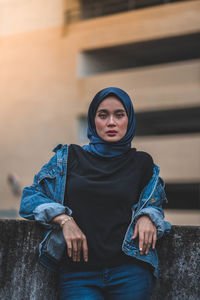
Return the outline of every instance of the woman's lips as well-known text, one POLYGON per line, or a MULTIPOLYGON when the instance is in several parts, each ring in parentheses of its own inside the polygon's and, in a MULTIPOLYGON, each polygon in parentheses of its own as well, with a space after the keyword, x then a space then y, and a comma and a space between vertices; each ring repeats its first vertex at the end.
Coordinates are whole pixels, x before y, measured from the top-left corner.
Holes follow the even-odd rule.
POLYGON ((105 133, 109 136, 113 136, 117 134, 117 131, 114 131, 110 130, 112 131, 108 131, 105 133))

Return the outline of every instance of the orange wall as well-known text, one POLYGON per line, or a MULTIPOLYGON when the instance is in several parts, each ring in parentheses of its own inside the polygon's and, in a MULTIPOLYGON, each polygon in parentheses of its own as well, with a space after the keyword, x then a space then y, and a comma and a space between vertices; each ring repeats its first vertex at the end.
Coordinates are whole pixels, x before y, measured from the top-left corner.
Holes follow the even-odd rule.
MULTIPOLYGON (((62 24, 63 20, 63 1, 30 1, 27 8, 25 1, 18 1, 1 1, 0 8, 4 8, 4 23, 1 18, 0 57, 0 131, 1 161, 0 194, 1 202, 0 209, 18 207, 20 199, 13 196, 6 181, 8 173, 13 172, 17 173, 21 180, 23 186, 31 184, 34 174, 51 155, 51 150, 58 142, 69 143, 78 143, 77 124, 77 118, 79 114, 86 114, 89 101, 98 90, 105 86, 116 85, 126 89, 134 99, 136 111, 188 106, 200 105, 199 93, 200 89, 199 78, 200 60, 175 63, 165 65, 144 67, 139 69, 131 69, 92 76, 81 79, 77 77, 78 63, 78 55, 82 49, 88 49, 139 41, 200 31, 200 1, 190 1, 164 5, 95 19, 76 23, 64 28, 62 24), (16 14, 10 5, 15 2, 20 4, 16 11, 23 13, 23 22, 15 26, 7 23, 16 14), (36 18, 39 8, 41 8, 38 19, 36 18), (25 16, 32 15, 27 21, 25 16), (24 15, 28 10, 29 14, 24 15)), ((181 138, 179 144, 172 137, 168 139, 157 138, 150 141, 146 139, 139 139, 135 141, 140 149, 150 151, 162 167, 162 175, 170 181, 181 180, 189 181, 195 178, 200 179, 200 170, 197 164, 200 142, 200 134, 189 137, 181 138), (184 164, 191 147, 195 148, 192 164, 184 164), (171 168, 168 161, 175 162, 171 168)))

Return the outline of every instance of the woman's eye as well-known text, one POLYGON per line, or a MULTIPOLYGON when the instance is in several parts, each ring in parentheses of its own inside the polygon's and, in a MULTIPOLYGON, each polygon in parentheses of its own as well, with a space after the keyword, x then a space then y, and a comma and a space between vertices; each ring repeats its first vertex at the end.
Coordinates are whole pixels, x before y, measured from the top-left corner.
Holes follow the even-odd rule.
POLYGON ((105 114, 99 114, 99 117, 102 119, 104 119, 108 116, 105 114))
POLYGON ((117 118, 121 118, 125 115, 122 113, 120 113, 116 115, 117 118))

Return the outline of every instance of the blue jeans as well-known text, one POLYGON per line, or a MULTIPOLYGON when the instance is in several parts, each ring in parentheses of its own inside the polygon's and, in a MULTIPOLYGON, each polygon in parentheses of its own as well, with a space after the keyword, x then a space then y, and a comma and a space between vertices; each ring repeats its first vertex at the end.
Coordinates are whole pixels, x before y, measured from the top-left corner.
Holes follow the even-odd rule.
POLYGON ((60 285, 60 300, 73 300, 71 299, 81 300, 147 300, 151 299, 153 279, 152 271, 142 263, 133 261, 133 263, 123 265, 109 268, 105 268, 101 270, 83 271, 71 271, 61 270, 60 275, 59 281, 60 285))

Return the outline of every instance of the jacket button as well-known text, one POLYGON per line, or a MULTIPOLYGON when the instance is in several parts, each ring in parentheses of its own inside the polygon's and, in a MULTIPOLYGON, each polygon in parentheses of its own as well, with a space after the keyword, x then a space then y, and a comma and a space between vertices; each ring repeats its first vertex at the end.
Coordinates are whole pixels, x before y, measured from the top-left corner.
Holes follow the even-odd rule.
POLYGON ((63 176, 64 174, 64 172, 62 171, 60 171, 60 176, 63 176))

